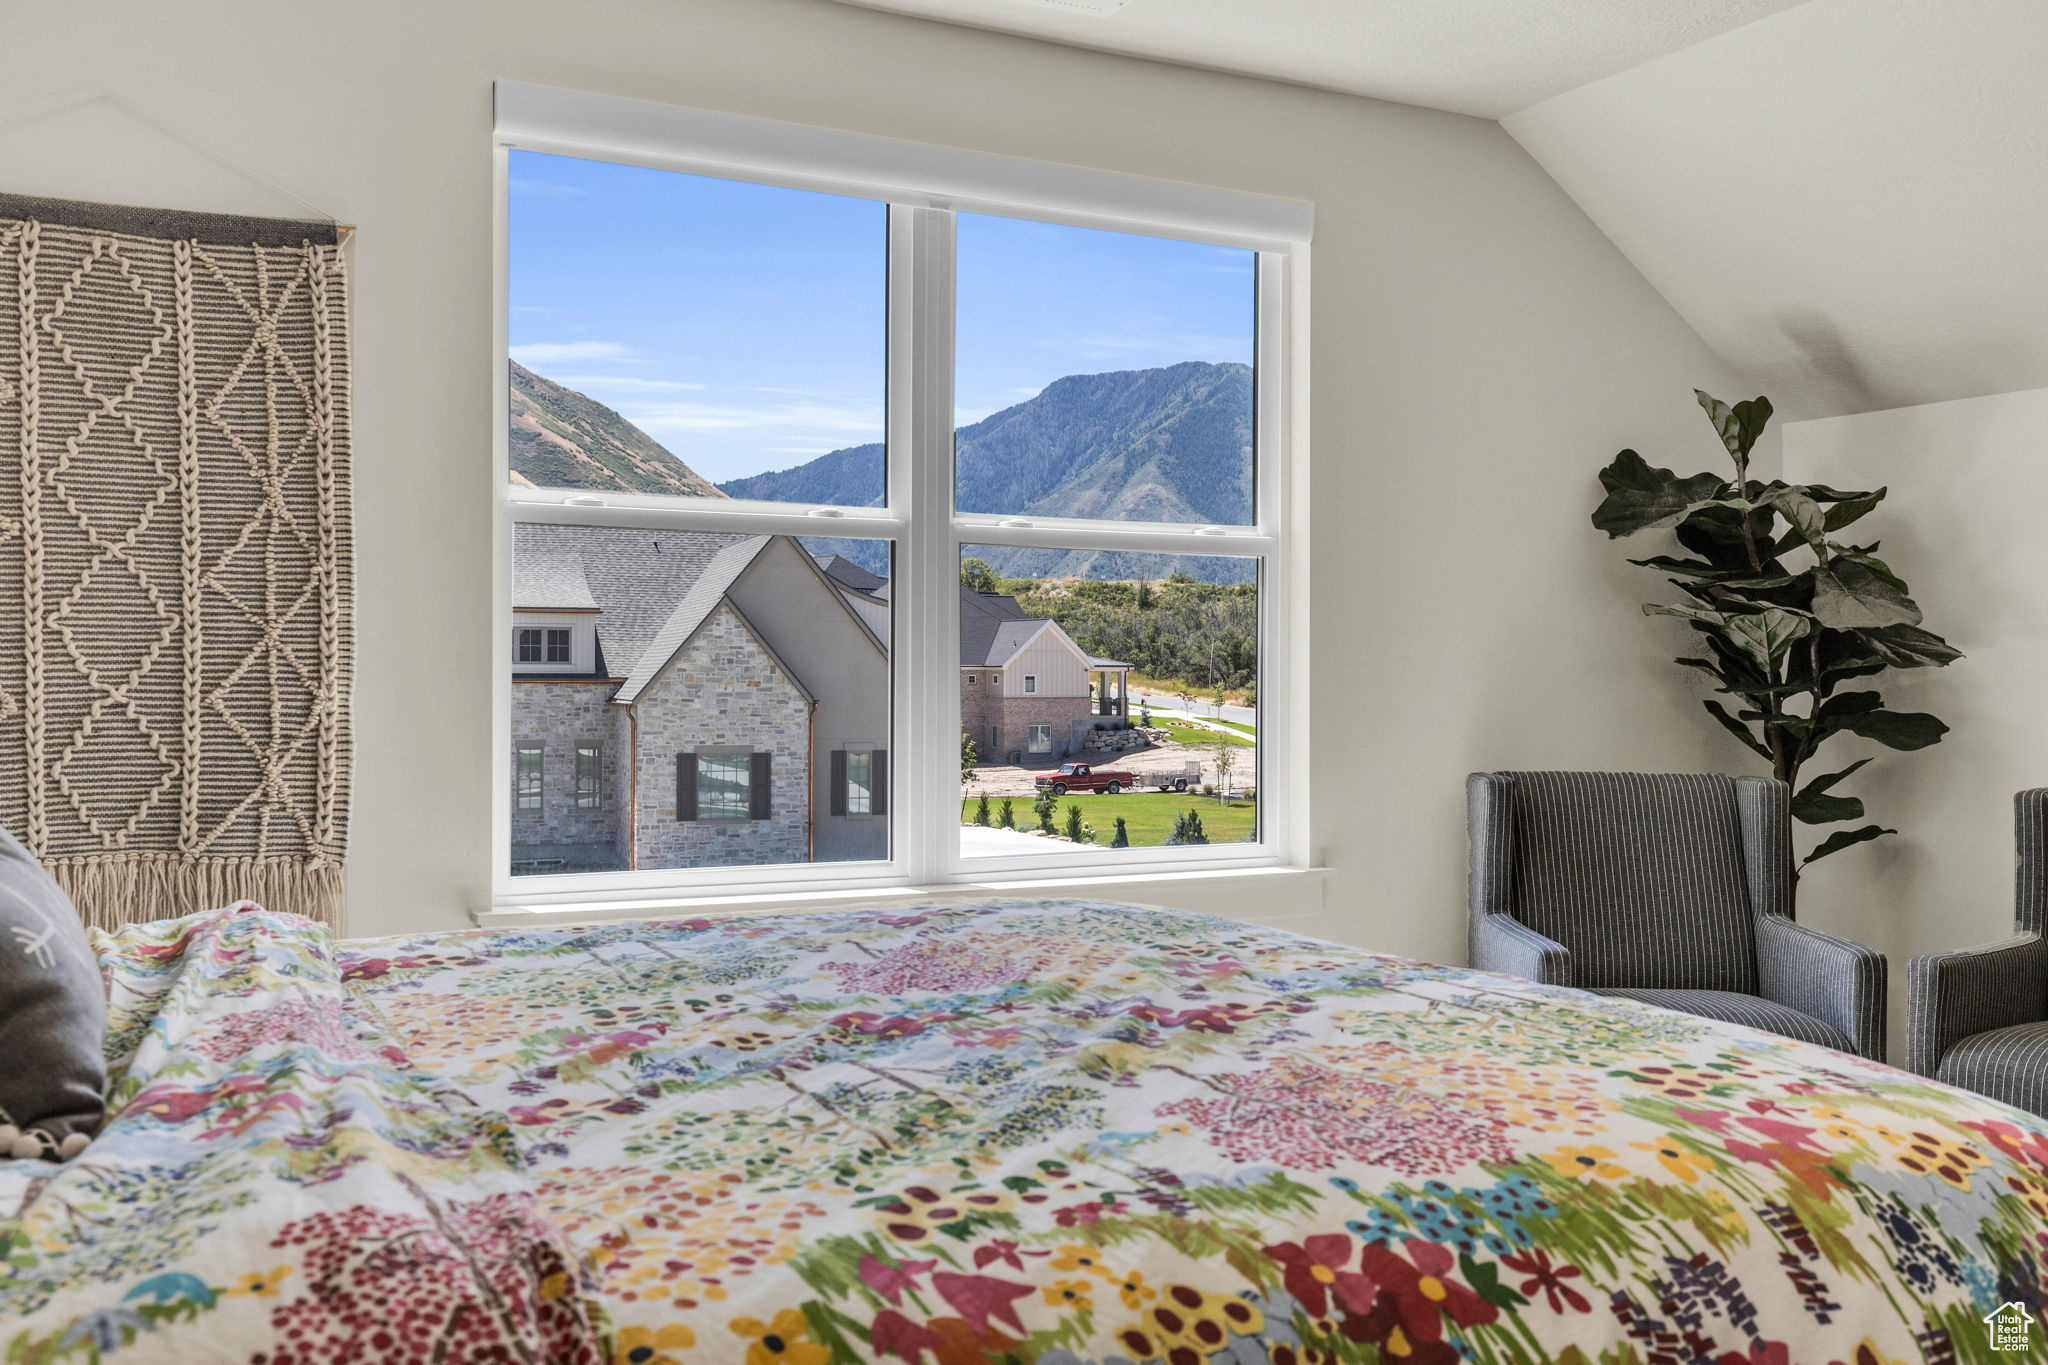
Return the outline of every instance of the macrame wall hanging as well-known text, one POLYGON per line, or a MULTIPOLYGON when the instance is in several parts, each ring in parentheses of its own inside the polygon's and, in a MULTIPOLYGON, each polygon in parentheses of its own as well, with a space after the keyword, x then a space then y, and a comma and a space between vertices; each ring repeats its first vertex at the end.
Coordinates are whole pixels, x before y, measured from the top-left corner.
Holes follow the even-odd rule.
POLYGON ((247 899, 338 924, 348 817, 351 557, 346 290, 336 227, 0 196, 0 818, 68 890, 88 923, 109 927, 247 899))

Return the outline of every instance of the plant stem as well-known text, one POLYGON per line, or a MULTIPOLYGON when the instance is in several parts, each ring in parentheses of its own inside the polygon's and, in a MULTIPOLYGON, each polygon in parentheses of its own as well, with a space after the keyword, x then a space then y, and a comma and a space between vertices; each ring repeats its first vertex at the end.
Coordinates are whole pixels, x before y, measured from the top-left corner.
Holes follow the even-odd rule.
MULTIPOLYGON (((1754 572, 1761 572, 1761 564, 1748 507, 1738 510, 1743 541, 1750 568, 1754 572)), ((1746 455, 1736 455, 1734 459, 1737 474, 1736 485, 1738 499, 1746 503, 1749 499, 1746 474, 1748 461, 1746 455)))

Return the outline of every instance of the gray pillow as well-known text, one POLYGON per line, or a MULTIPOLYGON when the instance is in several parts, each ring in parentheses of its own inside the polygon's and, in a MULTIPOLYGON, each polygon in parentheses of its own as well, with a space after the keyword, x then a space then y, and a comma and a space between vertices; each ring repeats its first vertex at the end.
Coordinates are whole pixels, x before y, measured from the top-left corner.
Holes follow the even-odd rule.
POLYGON ((104 1118, 106 999, 100 974, 85 929, 71 901, 28 851, 8 833, 0 829, 0 1057, 0 1157, 68 1159, 84 1149, 104 1118))

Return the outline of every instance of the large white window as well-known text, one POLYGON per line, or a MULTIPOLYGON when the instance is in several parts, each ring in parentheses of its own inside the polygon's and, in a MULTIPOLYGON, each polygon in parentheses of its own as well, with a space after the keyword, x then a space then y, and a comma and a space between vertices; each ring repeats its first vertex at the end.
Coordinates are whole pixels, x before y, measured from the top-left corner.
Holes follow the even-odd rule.
POLYGON ((1280 836, 1304 775, 1282 740, 1297 719, 1274 671, 1292 631, 1290 507, 1299 503, 1289 415, 1303 398, 1291 364, 1309 216, 1305 205, 504 83, 498 93, 505 232, 504 616, 516 666, 498 682, 501 752, 516 771, 500 826, 501 901, 564 906, 596 889, 652 898, 674 891, 802 891, 1089 871, 1194 870, 1304 861, 1280 836), (978 791, 1028 800, 1046 756, 1139 775, 1112 794, 1075 789, 1097 830, 1131 814, 1131 847, 1081 846, 962 822, 978 791), (1135 734, 1131 679, 1210 702, 1215 721, 1155 744, 1135 734), (540 784, 532 734, 574 726, 575 799, 553 823, 532 818, 540 784), (1200 800, 1208 848, 1146 843, 1200 800), (543 611, 588 624, 588 638, 558 639, 543 611))

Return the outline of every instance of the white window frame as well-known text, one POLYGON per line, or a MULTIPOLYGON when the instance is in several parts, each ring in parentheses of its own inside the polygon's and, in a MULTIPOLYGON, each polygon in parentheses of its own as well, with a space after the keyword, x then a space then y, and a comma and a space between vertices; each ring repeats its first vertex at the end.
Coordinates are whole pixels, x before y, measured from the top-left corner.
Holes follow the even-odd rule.
POLYGON ((511 872, 511 669, 494 669, 495 766, 491 907, 568 916, 656 907, 683 897, 848 893, 901 887, 1027 883, 1049 872, 1134 877, 1310 866, 1306 596, 1306 433, 1310 204, 503 81, 497 83, 495 356, 488 402, 495 415, 498 499, 494 641, 509 638, 512 531, 517 522, 639 526, 754 534, 861 536, 895 541, 890 858, 874 861, 512 877, 511 872), (850 508, 517 487, 508 481, 507 382, 508 153, 512 148, 866 198, 888 203, 887 494, 885 506, 850 508), (1259 562, 1260 803, 1257 841, 1182 848, 1129 849, 1078 860, 1069 853, 966 858, 959 849, 959 693, 957 585, 961 546, 974 544, 1255 557, 1259 562), (954 225, 956 212, 978 212, 1257 250, 1254 524, 1228 527, 963 514, 952 508, 954 225))
POLYGON ((1053 726, 1049 723, 1031 723, 1026 726, 1025 754, 1050 754, 1053 750, 1053 726), (1037 741, 1042 732, 1044 743, 1042 748, 1038 746, 1037 741))
POLYGON ((565 674, 586 674, 594 672, 596 666, 594 617, 587 613, 542 613, 531 611, 515 612, 505 638, 509 641, 510 671, 520 675, 565 674), (543 632, 543 657, 546 650, 545 631, 566 630, 569 636, 570 658, 566 661, 524 661, 519 658, 519 631, 535 629, 543 632))
POLYGON ((1025 672, 1022 676, 1022 695, 1035 695, 1037 691, 1037 675, 1025 672))
MULTIPOLYGON (((752 797, 760 776, 753 770, 752 759, 756 751, 747 746, 707 745, 690 750, 696 755, 696 791, 697 813, 692 822, 710 825, 733 825, 765 822, 756 820, 752 813, 752 797), (705 815, 704 810, 705 766, 707 762, 730 762, 738 759, 746 776, 744 809, 738 814, 705 815)), ((669 869, 669 876, 694 874, 700 869, 669 869)))

